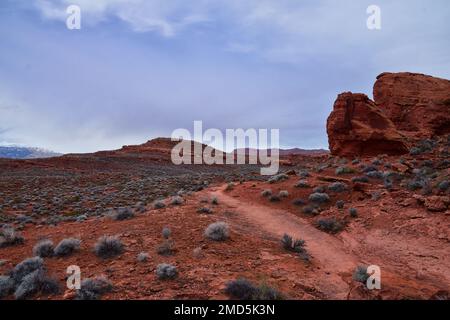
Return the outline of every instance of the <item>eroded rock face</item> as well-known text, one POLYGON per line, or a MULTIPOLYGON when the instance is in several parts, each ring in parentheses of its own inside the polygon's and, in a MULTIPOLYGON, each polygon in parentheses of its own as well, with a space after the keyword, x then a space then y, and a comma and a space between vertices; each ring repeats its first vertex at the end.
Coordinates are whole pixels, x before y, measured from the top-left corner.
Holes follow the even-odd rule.
POLYGON ((450 134, 450 81, 422 74, 408 73, 383 73, 378 76, 374 86, 373 93, 375 103, 386 115, 394 124, 398 130, 413 138, 429 138, 435 135, 450 134))
POLYGON ((327 129, 330 150, 333 155, 344 156, 372 156, 380 154, 397 155, 407 153, 412 145, 420 140, 450 133, 450 81, 421 74, 407 73, 384 73, 378 76, 374 88, 374 101, 370 100, 366 95, 347 92, 339 95, 327 122, 327 129))
POLYGON ((334 105, 333 111, 328 118, 327 123, 327 130, 329 141, 330 150, 333 155, 346 156, 372 155, 385 154, 396 155, 403 154, 408 152, 408 148, 405 142, 405 137, 400 134, 396 129, 392 121, 364 94, 355 94, 350 92, 346 92, 339 95, 334 105))

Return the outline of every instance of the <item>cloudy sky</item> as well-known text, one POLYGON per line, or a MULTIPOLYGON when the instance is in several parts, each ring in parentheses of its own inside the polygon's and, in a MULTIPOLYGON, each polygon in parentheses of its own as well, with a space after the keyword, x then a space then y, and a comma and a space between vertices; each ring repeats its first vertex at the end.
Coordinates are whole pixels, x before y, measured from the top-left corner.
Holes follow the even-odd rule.
POLYGON ((169 136, 175 128, 192 128, 194 120, 202 120, 206 128, 280 128, 281 146, 288 147, 319 148, 328 146, 325 128, 325 122, 338 93, 344 91, 363 92, 371 96, 373 83, 378 74, 385 71, 412 71, 450 79, 450 2, 446 0, 358 0, 112 0, 0 0, 0 144, 8 143, 42 147, 61 152, 83 152, 117 148, 125 144, 137 144, 158 136, 169 136), (81 30, 69 30, 66 26, 66 9, 71 3, 81 7, 81 30), (381 8, 381 30, 369 30, 366 25, 368 6, 373 4, 381 8))

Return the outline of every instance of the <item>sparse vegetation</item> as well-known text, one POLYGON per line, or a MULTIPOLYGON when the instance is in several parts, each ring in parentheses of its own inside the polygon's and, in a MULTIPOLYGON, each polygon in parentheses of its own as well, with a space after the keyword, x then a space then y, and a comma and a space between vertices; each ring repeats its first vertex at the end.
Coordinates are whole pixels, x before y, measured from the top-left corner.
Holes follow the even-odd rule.
POLYGON ((173 255, 174 251, 174 244, 172 240, 165 239, 162 244, 160 244, 157 248, 157 253, 160 255, 164 256, 168 256, 173 255))
POLYGON ((113 220, 120 221, 130 219, 134 217, 135 215, 133 211, 130 207, 120 207, 113 211, 112 215, 111 213, 111 217, 113 220))
POLYGON ((21 244, 23 244, 24 240, 20 233, 17 232, 14 228, 10 227, 3 227, 0 231, 0 248, 10 246, 21 244))
POLYGON ((226 191, 232 191, 234 189, 235 185, 233 182, 229 182, 226 187, 225 190, 226 191))
POLYGON ((281 190, 278 195, 280 198, 285 198, 289 197, 289 192, 286 190, 281 190))
POLYGON ((309 188, 310 186, 308 182, 309 181, 303 180, 301 180, 296 183, 298 184, 295 184, 295 187, 300 188, 309 188))
POLYGON ((84 279, 81 283, 80 290, 77 290, 76 298, 79 300, 96 300, 100 299, 102 295, 106 293, 111 291, 113 287, 111 282, 103 276, 91 278, 84 279))
POLYGON ((166 205, 163 200, 158 200, 153 203, 153 208, 156 209, 161 209, 166 207, 166 205))
POLYGON ((363 183, 368 183, 369 181, 369 180, 367 176, 356 176, 352 178, 352 182, 354 183, 358 182, 363 183))
POLYGON ((358 217, 358 212, 356 208, 350 208, 349 211, 350 216, 354 218, 358 217))
POLYGON ((184 199, 180 196, 174 196, 171 200, 170 204, 175 206, 179 205, 182 205, 184 203, 184 199))
POLYGON ((268 189, 265 189, 267 190, 263 190, 261 193, 261 196, 266 197, 270 197, 272 194, 272 190, 268 189))
POLYGON ((320 204, 322 203, 326 203, 330 201, 330 197, 325 193, 314 193, 309 196, 309 201, 320 204))
POLYGON ((140 262, 147 262, 149 257, 149 254, 145 252, 140 252, 137 256, 137 261, 140 262))
POLYGON ((214 196, 215 197, 212 197, 211 203, 214 205, 218 205, 219 203, 219 202, 218 198, 214 196))
POLYGON ((273 183, 279 182, 281 181, 288 180, 289 178, 289 176, 283 173, 272 176, 268 180, 268 182, 272 184, 273 183))
POLYGON ((159 280, 169 280, 174 279, 178 276, 178 272, 176 267, 173 265, 165 263, 164 263, 157 265, 156 274, 159 280))
POLYGON ((15 285, 14 281, 11 277, 7 276, 0 276, 0 299, 1 299, 8 296, 9 295, 14 291, 14 287, 15 285))
POLYGON ((45 271, 42 269, 38 269, 23 277, 22 281, 20 283, 15 290, 14 295, 17 300, 21 300, 29 297, 39 292, 46 294, 56 294, 60 292, 60 288, 59 284, 57 280, 46 275, 45 271))
POLYGON ((36 256, 45 257, 49 257, 53 256, 54 252, 54 245, 52 241, 48 239, 46 239, 38 242, 33 248, 33 254, 36 256))
POLYGON ((162 235, 164 239, 169 239, 171 235, 171 231, 170 228, 166 227, 164 227, 162 231, 162 235))
POLYGON ((298 206, 302 206, 306 204, 307 203, 304 199, 298 198, 294 200, 293 199, 292 204, 298 206))
POLYGON ((346 191, 349 189, 348 185, 342 182, 335 182, 331 184, 328 187, 329 190, 336 193, 341 193, 346 191))
POLYGON ((101 239, 100 237, 94 247, 94 251, 97 256, 102 258, 105 259, 111 258, 121 254, 124 250, 124 247, 122 243, 119 238, 112 236, 102 236, 101 239))
POLYGON ((207 214, 212 214, 213 212, 213 210, 207 207, 202 207, 198 209, 197 210, 198 213, 207 214))
POLYGON ((31 258, 28 258, 24 260, 18 264, 14 267, 10 274, 11 277, 15 283, 20 283, 26 275, 27 275, 37 270, 43 270, 44 266, 44 260, 40 257, 35 257, 31 258))
POLYGON ((236 280, 230 281, 226 284, 225 293, 232 298, 242 300, 281 300, 283 297, 278 291, 272 288, 265 284, 262 284, 258 286, 253 285, 250 281, 244 278, 240 278, 236 280))
POLYGON ((306 261, 310 261, 310 256, 305 247, 306 245, 305 241, 300 239, 294 240, 290 235, 286 234, 285 233, 281 240, 284 249, 288 251, 297 253, 302 260, 306 261))
POLYGON ((366 283, 369 276, 367 272, 367 267, 365 266, 358 266, 355 270, 353 274, 353 279, 358 282, 366 284, 364 283, 366 283))
POLYGON ((342 167, 338 167, 335 171, 336 176, 337 175, 350 174, 354 173, 355 171, 353 168, 344 166, 340 166, 342 167))
POLYGON ((442 181, 437 185, 439 186, 437 186, 440 191, 446 191, 448 190, 450 186, 450 182, 448 180, 444 180, 442 181))
POLYGON ((205 236, 210 239, 216 241, 224 241, 228 239, 229 237, 229 225, 224 222, 218 222, 211 224, 206 228, 205 232, 205 236))
POLYGON ((281 200, 280 196, 278 195, 272 195, 269 197, 269 201, 274 202, 280 202, 281 200))
POLYGON ((306 206, 302 208, 302 212, 307 215, 311 215, 315 216, 316 215, 319 213, 317 209, 315 207, 311 206, 306 206))
POLYGON ((341 200, 338 200, 336 203, 336 207, 339 209, 343 209, 345 204, 345 201, 341 200))
POLYGON ((54 255, 59 257, 71 255, 72 254, 80 248, 81 240, 74 238, 68 238, 60 241, 58 245, 55 247, 54 251, 54 255))
POLYGON ((330 233, 337 233, 341 231, 344 227, 342 223, 340 222, 335 218, 326 218, 322 219, 317 220, 317 228, 323 231, 330 233))

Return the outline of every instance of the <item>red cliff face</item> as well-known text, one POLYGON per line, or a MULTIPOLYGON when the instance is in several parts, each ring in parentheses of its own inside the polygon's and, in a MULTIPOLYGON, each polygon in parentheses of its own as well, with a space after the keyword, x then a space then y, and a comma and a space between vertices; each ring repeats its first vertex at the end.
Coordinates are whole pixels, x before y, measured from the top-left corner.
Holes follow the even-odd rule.
POLYGON ((327 131, 329 139, 330 150, 333 155, 347 156, 389 154, 402 154, 408 152, 408 148, 404 142, 404 138, 396 129, 394 125, 373 102, 365 94, 355 94, 348 92, 339 95, 334 105, 333 111, 330 115, 327 121, 327 131))
POLYGON ((441 135, 450 133, 450 81, 421 74, 407 73, 384 73, 379 75, 373 89, 374 101, 394 123, 397 129, 414 138, 427 138, 437 135, 441 135))
POLYGON ((330 150, 333 155, 344 156, 372 156, 380 154, 397 155, 407 153, 412 142, 422 139, 450 133, 450 81, 420 74, 404 73, 384 73, 378 76, 374 88, 374 96, 375 102, 371 100, 364 94, 354 94, 349 92, 340 94, 335 102, 334 107, 327 121, 327 130, 330 150))

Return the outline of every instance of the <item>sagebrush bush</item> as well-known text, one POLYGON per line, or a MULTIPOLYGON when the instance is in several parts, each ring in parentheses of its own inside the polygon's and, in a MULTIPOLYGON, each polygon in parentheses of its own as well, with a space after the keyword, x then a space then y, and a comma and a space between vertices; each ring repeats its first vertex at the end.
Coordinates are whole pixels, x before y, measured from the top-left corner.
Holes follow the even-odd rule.
POLYGON ((235 185, 233 182, 229 182, 228 184, 227 182, 227 185, 225 189, 225 191, 230 191, 234 189, 235 185))
POLYGON ((282 181, 289 179, 289 176, 283 173, 282 173, 275 175, 269 178, 268 181, 270 184, 282 181))
POLYGON ((159 264, 156 269, 156 274, 159 280, 167 280, 174 279, 178 276, 178 272, 176 266, 170 264, 164 263, 160 264, 159 264))
POLYGON ((171 201, 171 205, 182 205, 184 203, 184 199, 180 196, 177 196, 173 197, 171 201))
POLYGON ((393 186, 393 182, 391 178, 387 177, 385 179, 384 177, 383 183, 384 187, 388 190, 392 190, 393 186))
POLYGON ((202 207, 198 209, 197 210, 198 213, 208 214, 212 214, 213 212, 213 210, 207 207, 202 207))
POLYGON ((295 198, 292 202, 292 204, 298 206, 302 206, 306 204, 307 203, 304 199, 298 198, 296 200, 295 198))
POLYGON ((289 197, 289 192, 286 190, 281 190, 278 195, 280 198, 285 198, 289 197))
POLYGON ((81 283, 80 289, 77 290, 77 294, 76 298, 79 300, 97 300, 104 294, 111 291, 113 287, 111 282, 101 275, 100 277, 84 279, 81 283))
POLYGON ((309 188, 310 186, 307 180, 302 180, 298 181, 295 185, 295 187, 300 188, 309 188))
POLYGON ((306 206, 302 208, 302 212, 307 215, 317 215, 319 213, 315 207, 309 205, 307 206, 306 206))
POLYGON ((94 247, 94 251, 97 256, 102 258, 105 259, 114 257, 123 253, 124 249, 124 247, 122 243, 118 237, 112 236, 103 236, 98 239, 98 240, 94 247))
POLYGON ((305 247, 307 243, 303 240, 298 239, 294 240, 290 235, 286 234, 285 233, 281 240, 282 245, 284 249, 288 251, 297 253, 302 260, 308 261, 310 260, 310 256, 305 247))
POLYGON ((166 239, 164 242, 157 247, 157 252, 159 255, 168 256, 172 255, 174 252, 174 245, 173 241, 169 240, 166 239))
POLYGON ((60 292, 60 286, 57 280, 46 275, 45 271, 41 269, 38 269, 25 276, 17 287, 14 293, 15 298, 19 300, 27 298, 39 292, 46 294, 56 294, 60 292))
POLYGON ((121 207, 114 210, 114 211, 111 215, 112 219, 118 221, 120 221, 130 219, 134 217, 135 215, 133 211, 130 207, 121 207))
POLYGON ((335 171, 336 175, 349 174, 354 173, 355 171, 354 169, 349 167, 343 166, 342 167, 338 167, 335 171))
POLYGON ((261 196, 266 197, 270 197, 272 194, 272 190, 268 189, 265 190, 261 192, 261 196))
POLYGON ((348 185, 342 182, 335 182, 331 184, 328 187, 329 190, 336 193, 341 193, 346 191, 349 189, 348 185))
POLYGON ((14 228, 10 227, 3 227, 0 231, 0 248, 10 246, 16 245, 24 243, 24 239, 21 235, 21 234, 17 232, 14 228))
POLYGON ((272 195, 269 197, 269 201, 274 202, 280 202, 281 200, 280 196, 278 195, 272 195))
POLYGON ((313 193, 324 193, 326 190, 325 186, 318 186, 313 189, 313 193))
POLYGON ((33 252, 34 256, 46 257, 50 257, 53 256, 54 252, 54 245, 52 241, 48 239, 46 239, 38 242, 33 248, 33 252))
POLYGON ((369 278, 369 274, 367 272, 367 267, 365 266, 358 266, 355 270, 353 274, 353 279, 358 282, 364 283, 364 284, 366 283, 368 278, 369 278))
POLYGON ((73 254, 74 252, 79 250, 81 242, 81 240, 74 238, 68 238, 60 241, 58 245, 55 247, 54 251, 54 255, 61 257, 62 256, 67 256, 73 254))
POLYGON ((439 186, 437 186, 440 191, 447 191, 450 187, 450 182, 448 180, 444 180, 442 181, 437 185, 439 186))
POLYGON ((317 222, 317 228, 323 231, 331 233, 336 233, 344 229, 344 225, 335 218, 325 218, 323 219, 319 219, 317 222))
POLYGON ((206 228, 205 232, 205 236, 210 239, 216 241, 224 241, 228 239, 229 237, 229 227, 227 223, 223 222, 217 222, 212 224, 211 224, 206 228))
POLYGON ((345 204, 345 201, 341 200, 338 200, 336 203, 337 208, 339 209, 343 209, 345 204))
POLYGON ((1 299, 8 296, 9 295, 14 291, 15 283, 13 279, 11 277, 7 276, 0 276, 0 299, 1 299))
POLYGON ((148 253, 144 252, 140 252, 137 256, 137 261, 140 262, 144 262, 148 261, 149 255, 148 253))
POLYGON ((364 165, 362 169, 363 172, 366 173, 373 171, 378 171, 377 167, 372 165, 364 165))
POLYGON ((18 264, 14 267, 10 274, 11 278, 13 279, 15 283, 20 283, 23 279, 24 277, 33 272, 37 270, 43 270, 44 268, 44 260, 40 257, 31 257, 33 258, 28 258, 24 260, 18 264))
POLYGON ((302 178, 306 178, 310 176, 309 172, 306 170, 301 170, 298 172, 298 176, 302 178))
POLYGON ((166 205, 163 200, 158 200, 153 203, 153 208, 156 209, 161 209, 166 207, 166 205))
POLYGON ((369 181, 369 180, 367 176, 356 176, 351 179, 353 183, 359 182, 364 183, 368 183, 369 181))
POLYGON ((215 197, 212 197, 211 203, 214 205, 218 205, 219 203, 219 202, 218 198, 214 196, 215 197))
POLYGON ((368 178, 379 179, 383 179, 384 176, 382 172, 375 170, 377 171, 371 171, 366 173, 366 176, 370 177, 368 178))
POLYGON ((350 216, 354 218, 358 217, 358 212, 356 208, 350 208, 349 211, 350 216))
POLYGON ((238 278, 240 279, 230 281, 226 283, 225 293, 232 298, 242 300, 280 300, 284 298, 278 291, 271 287, 265 284, 263 284, 256 286, 248 280, 244 278, 238 278))
POLYGON ((171 235, 171 229, 167 227, 164 227, 162 231, 162 235, 164 239, 169 239, 171 235))
POLYGON ((325 193, 314 193, 309 196, 309 201, 313 202, 314 203, 326 203, 330 201, 330 197, 325 193))

